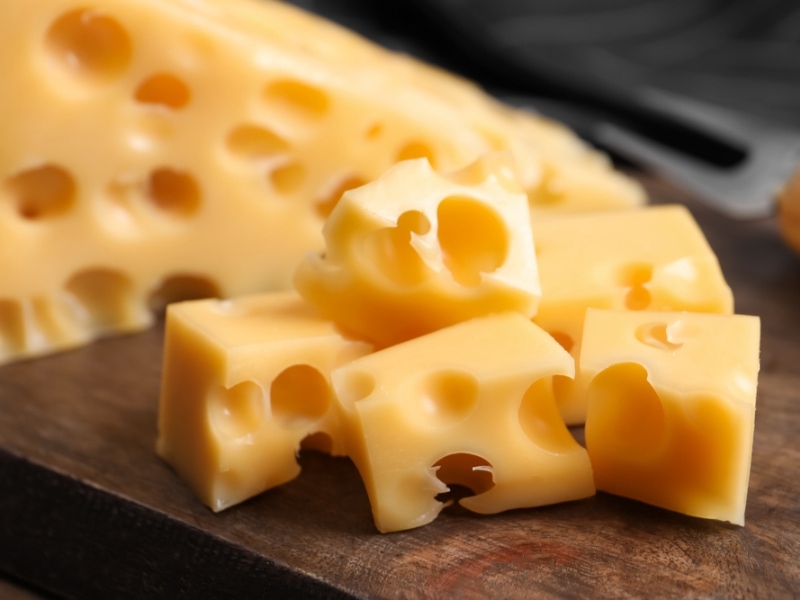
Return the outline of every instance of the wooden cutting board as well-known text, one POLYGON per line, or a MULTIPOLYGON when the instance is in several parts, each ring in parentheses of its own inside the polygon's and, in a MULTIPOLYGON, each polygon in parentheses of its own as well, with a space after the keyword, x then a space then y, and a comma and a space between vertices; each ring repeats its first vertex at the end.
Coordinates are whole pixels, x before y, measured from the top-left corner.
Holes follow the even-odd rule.
POLYGON ((687 202, 717 253, 736 297, 738 313, 761 315, 763 339, 754 449, 745 528, 691 518, 604 494, 583 501, 482 517, 450 508, 428 527, 382 536, 373 527, 367 498, 354 466, 348 461, 308 452, 301 457, 303 472, 297 480, 217 515, 201 505, 154 451, 163 328, 100 342, 82 349, 0 368, 0 572, 64 596, 86 598, 184 598, 343 597, 499 597, 753 597, 788 598, 800 594, 800 282, 800 259, 780 244, 773 221, 742 223, 723 220, 671 188, 651 181, 647 184, 656 202, 687 202))

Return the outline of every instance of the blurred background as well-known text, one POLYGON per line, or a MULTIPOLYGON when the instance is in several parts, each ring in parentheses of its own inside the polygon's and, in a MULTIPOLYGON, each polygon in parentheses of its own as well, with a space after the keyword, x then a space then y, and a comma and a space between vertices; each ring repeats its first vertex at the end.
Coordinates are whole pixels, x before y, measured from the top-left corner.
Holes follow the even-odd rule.
POLYGON ((338 22, 390 48, 411 54, 477 81, 494 94, 515 104, 539 106, 544 113, 562 119, 581 133, 586 133, 584 117, 604 114, 603 98, 618 112, 628 97, 646 89, 660 90, 730 108, 787 126, 800 127, 800 1, 787 0, 404 0, 400 2, 364 0, 290 0, 295 4, 338 22))

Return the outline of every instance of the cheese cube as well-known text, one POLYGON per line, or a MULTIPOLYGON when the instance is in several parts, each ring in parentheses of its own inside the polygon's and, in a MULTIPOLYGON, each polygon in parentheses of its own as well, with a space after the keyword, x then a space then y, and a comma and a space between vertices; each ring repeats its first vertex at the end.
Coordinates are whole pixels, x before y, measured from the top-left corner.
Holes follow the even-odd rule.
POLYGON ((150 307, 186 297, 233 296, 289 286, 296 263, 310 250, 322 249, 321 225, 343 190, 374 179, 398 160, 425 156, 445 171, 462 167, 491 149, 510 148, 525 166, 526 190, 532 199, 540 197, 545 161, 563 182, 566 195, 556 204, 581 205, 574 193, 610 206, 640 204, 645 198, 639 186, 612 170, 606 161, 562 127, 500 105, 471 84, 378 47, 334 25, 281 2, 262 0, 94 0, 88 4, 67 0, 5 0, 0 3, 0 95, 2 99, 0 161, 0 363, 80 345, 102 335, 140 329, 153 323, 150 307), (578 167, 594 193, 570 186, 572 167, 578 167))
POLYGON ((294 285, 301 295, 344 329, 384 347, 478 316, 497 311, 517 311, 531 318, 540 294, 527 200, 515 180, 513 168, 502 156, 489 155, 454 175, 437 175, 425 159, 401 162, 373 183, 345 193, 324 227, 326 249, 323 255, 311 255, 298 267, 294 285))
POLYGON ((552 374, 573 375, 574 364, 568 353, 530 320, 516 313, 501 313, 468 321, 365 356, 335 370, 331 377, 344 414, 343 422, 348 429, 348 450, 366 485, 376 526, 382 532, 410 529, 433 521, 445 505, 435 497, 448 490, 447 483, 469 487, 476 495, 461 499, 460 504, 477 513, 494 513, 514 508, 531 507, 587 497, 595 493, 587 451, 574 440, 560 418, 547 387, 552 374))
MULTIPOLYGON (((689 211, 680 204, 588 215, 536 218, 532 221, 543 297, 533 320, 563 344, 576 359, 580 354, 584 317, 587 307, 638 311, 645 310, 687 311, 729 314, 733 312, 733 296, 714 253, 689 211)), ((581 424, 585 418, 586 404, 580 377, 573 380, 558 379, 553 384, 562 415, 568 424, 581 424)))
POLYGON ((328 321, 322 319, 293 292, 277 292, 224 301, 202 300, 172 304, 167 312, 157 452, 177 471, 199 498, 216 512, 294 478, 300 471, 296 456, 303 440, 310 440, 314 447, 340 456, 345 449, 328 375, 333 368, 372 350, 367 344, 343 338, 328 321))
POLYGON ((589 380, 585 438, 598 489, 697 517, 719 519, 743 526, 751 460, 759 358, 760 322, 756 316, 672 312, 626 312, 591 310, 587 312, 580 362, 580 373, 589 380))

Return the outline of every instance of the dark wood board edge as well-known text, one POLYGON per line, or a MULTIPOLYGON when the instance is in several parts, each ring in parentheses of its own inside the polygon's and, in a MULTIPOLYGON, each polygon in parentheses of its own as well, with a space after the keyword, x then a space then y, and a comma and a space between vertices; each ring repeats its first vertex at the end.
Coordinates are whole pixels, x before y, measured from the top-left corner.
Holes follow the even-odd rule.
POLYGON ((353 597, 337 588, 223 539, 210 539, 209 533, 165 514, 0 449, 0 552, 0 570, 63 597, 87 599, 195 598, 215 598, 260 599, 267 593, 282 597, 344 599, 353 597))

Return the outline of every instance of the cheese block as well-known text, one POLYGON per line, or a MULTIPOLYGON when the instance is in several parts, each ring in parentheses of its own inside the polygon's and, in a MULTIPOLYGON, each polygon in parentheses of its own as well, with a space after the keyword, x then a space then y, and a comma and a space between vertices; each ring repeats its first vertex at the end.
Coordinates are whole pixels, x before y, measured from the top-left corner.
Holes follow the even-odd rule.
POLYGON ((777 194, 777 209, 778 217, 777 221, 781 235, 786 244, 797 253, 800 254, 800 168, 796 168, 793 174, 777 194))
POLYGON ((743 526, 751 460, 759 363, 760 321, 756 316, 644 311, 640 312, 592 310, 587 311, 579 369, 589 381, 585 437, 598 489, 697 517, 716 519, 743 526))
POLYGON ((399 160, 425 156, 439 169, 459 169, 489 150, 507 148, 516 155, 530 202, 573 209, 639 205, 645 197, 638 186, 612 170, 606 159, 588 148, 563 127, 500 105, 469 83, 405 57, 384 50, 347 31, 290 6, 265 0, 66 0, 6 0, 0 4, 0 95, 3 99, 0 154, 0 363, 84 344, 98 336, 143 328, 152 323, 152 308, 177 299, 205 296, 231 296, 288 286, 297 261, 308 251, 322 249, 321 224, 343 190, 374 179, 399 160))
POLYGON ((500 313, 467 321, 359 358, 333 371, 333 386, 343 411, 348 451, 365 483, 377 529, 384 533, 421 526, 435 519, 446 503, 437 496, 448 491, 448 485, 459 484, 476 493, 460 500, 462 506, 480 514, 584 498, 595 493, 591 468, 586 451, 570 436, 547 389, 551 375, 573 375, 574 361, 551 337, 525 317, 516 313, 500 313))
MULTIPOLYGON (((580 353, 585 312, 589 307, 635 311, 648 310, 687 311, 729 314, 733 312, 733 295, 725 279, 716 256, 690 212, 681 205, 647 206, 635 211, 615 211, 592 215, 534 217, 532 221, 543 297, 534 320, 564 345, 576 359, 580 353)), ((581 381, 580 376, 574 380, 556 379, 554 389, 561 412, 568 424, 583 424, 586 407, 581 381)))
POLYGON ((217 512, 294 478, 300 470, 296 457, 303 443, 338 456, 346 451, 329 378, 332 369, 372 350, 368 344, 343 338, 329 322, 323 319, 292 291, 243 296, 234 300, 207 299, 170 304, 167 311, 161 395, 159 407, 157 453, 168 462, 204 503, 217 512))
POLYGON ((448 176, 435 173, 426 158, 400 162, 374 182, 345 193, 324 226, 325 248, 322 254, 310 255, 299 266, 293 283, 305 299, 345 329, 383 348, 483 314, 513 310, 530 317, 534 314, 540 294, 527 199, 516 181, 513 168, 501 155, 488 155, 461 171, 448 176))

